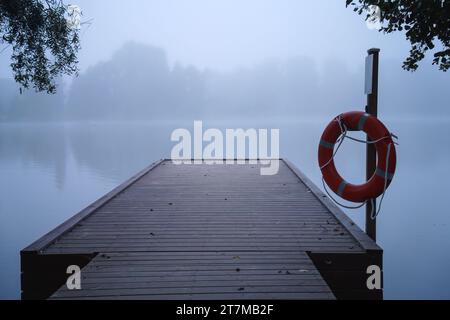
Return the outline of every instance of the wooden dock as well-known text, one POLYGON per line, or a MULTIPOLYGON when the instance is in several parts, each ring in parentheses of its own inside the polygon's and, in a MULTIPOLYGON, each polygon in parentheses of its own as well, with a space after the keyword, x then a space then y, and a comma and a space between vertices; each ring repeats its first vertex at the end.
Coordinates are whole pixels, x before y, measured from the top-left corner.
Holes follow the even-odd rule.
POLYGON ((28 247, 21 252, 22 284, 22 299, 196 299, 200 300, 251 299, 382 299, 382 290, 368 290, 366 269, 370 265, 382 266, 382 250, 339 209, 307 178, 287 160, 280 160, 280 170, 276 176, 260 176, 260 164, 191 164, 175 165, 169 160, 162 160, 147 168, 28 247), (68 290, 65 284, 67 277, 66 270, 69 265, 82 266, 82 290, 68 290))

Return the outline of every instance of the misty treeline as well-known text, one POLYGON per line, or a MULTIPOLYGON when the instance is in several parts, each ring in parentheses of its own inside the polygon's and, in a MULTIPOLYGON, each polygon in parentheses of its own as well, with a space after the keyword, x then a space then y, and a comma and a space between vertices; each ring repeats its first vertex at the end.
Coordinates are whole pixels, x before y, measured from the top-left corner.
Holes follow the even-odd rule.
MULTIPOLYGON (((28 90, 21 94, 13 80, 0 79, 0 121, 150 121, 155 120, 243 118, 278 118, 299 119, 318 116, 330 116, 345 111, 364 108, 363 57, 353 66, 353 70, 338 60, 331 59, 319 66, 310 58, 298 57, 283 61, 278 60, 266 61, 257 65, 228 72, 219 72, 212 70, 202 70, 192 66, 170 65, 165 52, 160 48, 129 42, 114 54, 109 61, 99 63, 89 68, 67 86, 61 84, 57 94, 49 95, 28 90)), ((382 113, 399 115, 417 115, 435 112, 445 112, 450 96, 448 85, 450 77, 446 74, 424 69, 413 75, 403 72, 396 62, 382 60, 380 85, 382 113)))

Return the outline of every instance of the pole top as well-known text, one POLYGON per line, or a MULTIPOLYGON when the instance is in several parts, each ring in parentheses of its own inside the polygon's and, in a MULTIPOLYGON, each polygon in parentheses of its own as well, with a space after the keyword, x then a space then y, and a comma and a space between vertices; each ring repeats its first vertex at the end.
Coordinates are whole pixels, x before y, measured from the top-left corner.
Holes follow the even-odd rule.
POLYGON ((368 54, 370 55, 371 54, 375 54, 380 52, 380 49, 378 48, 372 48, 368 50, 368 54))

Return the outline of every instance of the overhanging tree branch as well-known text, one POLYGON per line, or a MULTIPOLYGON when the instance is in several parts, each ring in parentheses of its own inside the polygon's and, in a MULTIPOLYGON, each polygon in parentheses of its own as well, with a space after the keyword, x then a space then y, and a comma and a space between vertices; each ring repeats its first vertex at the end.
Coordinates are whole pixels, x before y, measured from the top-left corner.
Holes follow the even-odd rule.
POLYGON ((440 70, 447 71, 450 67, 450 0, 346 0, 346 7, 353 7, 353 10, 359 14, 367 13, 371 5, 377 5, 381 10, 381 21, 383 25, 380 31, 387 34, 398 31, 405 31, 406 38, 411 44, 410 54, 403 63, 403 69, 410 71, 414 71, 418 69, 418 63, 423 60, 429 51, 434 51, 433 61, 433 65, 438 65, 440 70))
POLYGON ((80 48, 79 39, 79 30, 68 25, 68 7, 60 0, 0 0, 0 42, 12 46, 11 67, 16 81, 25 88, 32 86, 38 91, 45 91, 49 93, 56 93, 55 79, 64 74, 69 75, 77 74, 78 70, 77 54, 80 48))

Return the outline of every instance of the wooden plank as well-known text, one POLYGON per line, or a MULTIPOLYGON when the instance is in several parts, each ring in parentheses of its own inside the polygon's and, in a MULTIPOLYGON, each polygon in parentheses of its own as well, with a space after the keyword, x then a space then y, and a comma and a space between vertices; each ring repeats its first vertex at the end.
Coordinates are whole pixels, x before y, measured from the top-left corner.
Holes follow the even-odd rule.
MULTIPOLYGON (((259 251, 264 250, 268 252, 287 251, 286 247, 271 247, 266 249, 264 246, 257 246, 245 248, 236 246, 234 247, 167 247, 161 248, 163 247, 133 248, 129 247, 123 248, 111 248, 111 252, 131 252, 146 251, 150 252, 169 251, 189 251, 193 252, 202 251, 215 251, 219 250, 228 251, 259 251)), ((361 252, 360 248, 354 247, 313 247, 307 246, 303 247, 299 246, 295 248, 301 252, 308 252, 312 250, 316 250, 319 252, 332 253, 338 251, 343 253, 348 252, 361 252)), ((87 251, 96 252, 101 252, 101 248, 93 247, 85 247, 83 248, 51 248, 46 250, 46 253, 51 254, 83 254, 87 251)), ((293 249, 289 249, 289 251, 294 251, 293 249)))
MULTIPOLYGON (((117 253, 111 254, 103 253, 98 255, 86 266, 82 270, 82 290, 69 290, 63 285, 50 299, 75 299, 103 297, 109 299, 128 297, 137 299, 145 297, 147 299, 175 296, 186 296, 209 297, 217 295, 238 294, 244 299, 253 299, 258 296, 272 294, 276 297, 280 295, 288 294, 295 298, 302 298, 306 297, 326 299, 332 299, 333 295, 309 258, 305 253, 297 253, 296 257, 301 258, 290 264, 275 260, 271 264, 264 260, 265 252, 251 252, 249 263, 245 264, 241 263, 241 259, 229 259, 234 265, 218 263, 206 263, 200 259, 179 261, 175 264, 170 260, 163 264, 142 265, 136 262, 149 261, 153 258, 152 252, 142 252, 135 254, 127 253, 123 255, 117 253), (117 263, 124 260, 115 260, 126 258, 128 263, 117 263), (254 260, 255 255, 260 260, 254 260)), ((223 260, 222 252, 208 253, 212 259, 223 260)), ((246 252, 233 252, 240 257, 246 258, 246 252)), ((196 257, 194 253, 189 257, 196 257)))
MULTIPOLYGON (((334 295, 327 293, 296 293, 274 292, 268 293, 251 293, 251 295, 242 293, 218 293, 196 294, 182 294, 138 295, 140 296, 132 295, 109 296, 81 297, 77 297, 76 300, 154 300, 181 301, 185 300, 204 301, 229 300, 227 301, 248 299, 251 300, 330 300, 335 299, 334 295)), ((52 300, 73 300, 73 297, 66 297, 64 298, 52 298, 52 300)))

